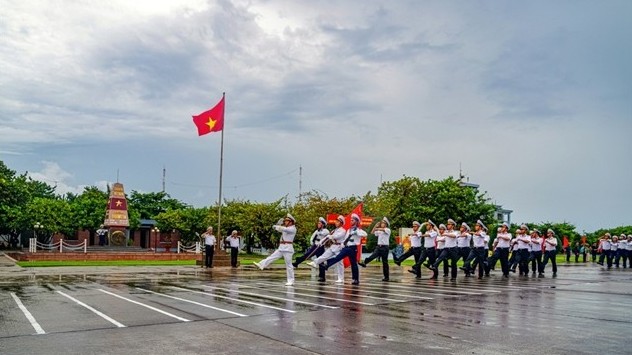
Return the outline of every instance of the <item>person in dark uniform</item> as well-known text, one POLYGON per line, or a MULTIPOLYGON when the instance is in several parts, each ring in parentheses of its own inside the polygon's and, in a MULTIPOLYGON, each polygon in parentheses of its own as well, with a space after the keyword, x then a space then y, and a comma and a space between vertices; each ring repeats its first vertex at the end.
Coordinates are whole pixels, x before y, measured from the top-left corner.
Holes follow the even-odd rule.
POLYGON ((371 233, 377 236, 378 240, 377 242, 377 246, 373 253, 362 262, 359 262, 358 265, 364 267, 373 260, 377 258, 378 256, 381 257, 382 263, 383 273, 383 277, 382 281, 389 282, 389 267, 388 263, 389 247, 391 231, 389 227, 390 224, 386 216, 380 222, 375 225, 371 233))

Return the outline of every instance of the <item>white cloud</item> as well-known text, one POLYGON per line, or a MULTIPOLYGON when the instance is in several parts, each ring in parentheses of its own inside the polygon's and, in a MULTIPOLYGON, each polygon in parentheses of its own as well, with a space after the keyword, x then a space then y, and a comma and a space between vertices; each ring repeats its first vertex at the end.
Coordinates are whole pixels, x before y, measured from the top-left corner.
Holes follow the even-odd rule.
MULTIPOLYGON (((43 160, 57 162, 59 170, 46 166, 41 177, 66 184, 63 189, 76 192, 82 182, 107 180, 120 167, 129 189, 152 191, 160 189, 160 168, 166 164, 174 181, 203 186, 217 184, 218 135, 196 139, 190 115, 200 113, 215 104, 225 90, 227 94, 226 139, 226 177, 234 186, 304 165, 304 189, 317 188, 333 196, 375 191, 380 179, 397 179, 404 174, 436 179, 457 174, 460 162, 470 177, 500 203, 515 211, 517 220, 568 220, 590 229, 613 224, 629 224, 622 207, 632 194, 629 183, 632 167, 627 155, 632 147, 624 133, 632 131, 630 49, 622 45, 631 29, 626 15, 632 6, 622 2, 603 7, 586 1, 575 4, 511 3, 488 7, 475 4, 365 1, 361 3, 320 2, 227 0, 223 1, 134 1, 50 3, 3 2, 3 21, 0 25, 0 148, 14 164, 32 171, 43 160), (606 206, 595 209, 577 201, 592 201, 608 195, 606 206), (617 170, 617 174, 594 174, 592 169, 617 170), (62 175, 65 168, 75 176, 62 175)), ((264 186, 229 190, 226 197, 268 200, 297 192, 298 182, 287 179, 264 186)), ((193 204, 207 204, 217 192, 172 186, 175 196, 193 204)))

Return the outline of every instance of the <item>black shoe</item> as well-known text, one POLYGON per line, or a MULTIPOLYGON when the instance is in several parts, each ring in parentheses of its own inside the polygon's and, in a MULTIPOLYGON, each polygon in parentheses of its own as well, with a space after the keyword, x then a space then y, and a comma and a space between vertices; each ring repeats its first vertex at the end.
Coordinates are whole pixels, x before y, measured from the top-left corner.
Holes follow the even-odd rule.
POLYGON ((389 278, 383 278, 382 280, 383 282, 387 282, 390 281, 389 278))
POLYGON ((558 274, 554 273, 553 272, 552 277, 557 277, 557 275, 558 274))
POLYGON ((514 269, 510 269, 510 272, 514 273, 517 271, 514 269))
POLYGON ((427 263, 425 263, 424 266, 429 269, 432 270, 434 270, 434 266, 431 265, 427 263))
POLYGON ((410 269, 406 271, 409 271, 407 272, 417 275, 417 271, 412 269, 410 269))
POLYGON ((543 278, 544 276, 544 274, 543 273, 539 273, 538 276, 538 278, 543 278))
POLYGON ((448 274, 444 274, 443 277, 445 278, 449 276, 448 274))
POLYGON ((505 278, 509 278, 509 274, 503 274, 504 279, 505 278))
POLYGON ((326 279, 324 278, 320 278, 319 277, 318 282, 326 282, 326 279))
POLYGON ((416 275, 415 279, 416 278, 417 279, 421 279, 422 278, 421 275, 416 275))
POLYGON ((459 269, 467 272, 468 270, 468 268, 463 267, 459 267, 459 269))
POLYGON ((298 264, 295 262, 293 262, 292 265, 294 268, 298 268, 298 264))
POLYGON ((358 265, 364 268, 366 267, 366 263, 364 262, 358 262, 358 265))
POLYGON ((456 278, 450 278, 450 281, 456 281, 456 278))
POLYGON ((353 280, 351 284, 354 285, 359 285, 359 281, 357 280, 353 280))
POLYGON ((479 279, 479 280, 483 278, 484 277, 480 276, 476 278, 479 279))

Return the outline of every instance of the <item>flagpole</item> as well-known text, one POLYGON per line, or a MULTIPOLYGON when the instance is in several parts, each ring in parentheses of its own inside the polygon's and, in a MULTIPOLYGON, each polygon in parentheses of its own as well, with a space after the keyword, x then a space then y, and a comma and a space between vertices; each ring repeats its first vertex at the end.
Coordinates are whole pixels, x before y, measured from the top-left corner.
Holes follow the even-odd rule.
MULTIPOLYGON (((226 126, 224 123, 221 133, 221 141, 220 156, 219 191, 218 217, 218 241, 217 245, 219 246, 220 242, 219 240, 221 237, 221 241, 223 244, 223 236, 221 230, 221 220, 222 198, 222 192, 223 170, 223 161, 224 139, 224 131, 226 126)), ((224 117, 225 115, 225 93, 224 91, 222 99, 224 102, 224 117)))

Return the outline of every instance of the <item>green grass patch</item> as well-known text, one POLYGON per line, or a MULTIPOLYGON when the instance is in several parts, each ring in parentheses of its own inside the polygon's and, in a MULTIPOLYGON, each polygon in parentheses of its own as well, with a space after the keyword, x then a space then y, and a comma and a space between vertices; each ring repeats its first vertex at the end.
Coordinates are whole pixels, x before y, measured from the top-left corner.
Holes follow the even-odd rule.
POLYGON ((166 266, 189 265, 196 265, 195 260, 117 260, 109 261, 100 260, 96 261, 20 261, 16 264, 22 267, 62 267, 85 266, 166 266))

